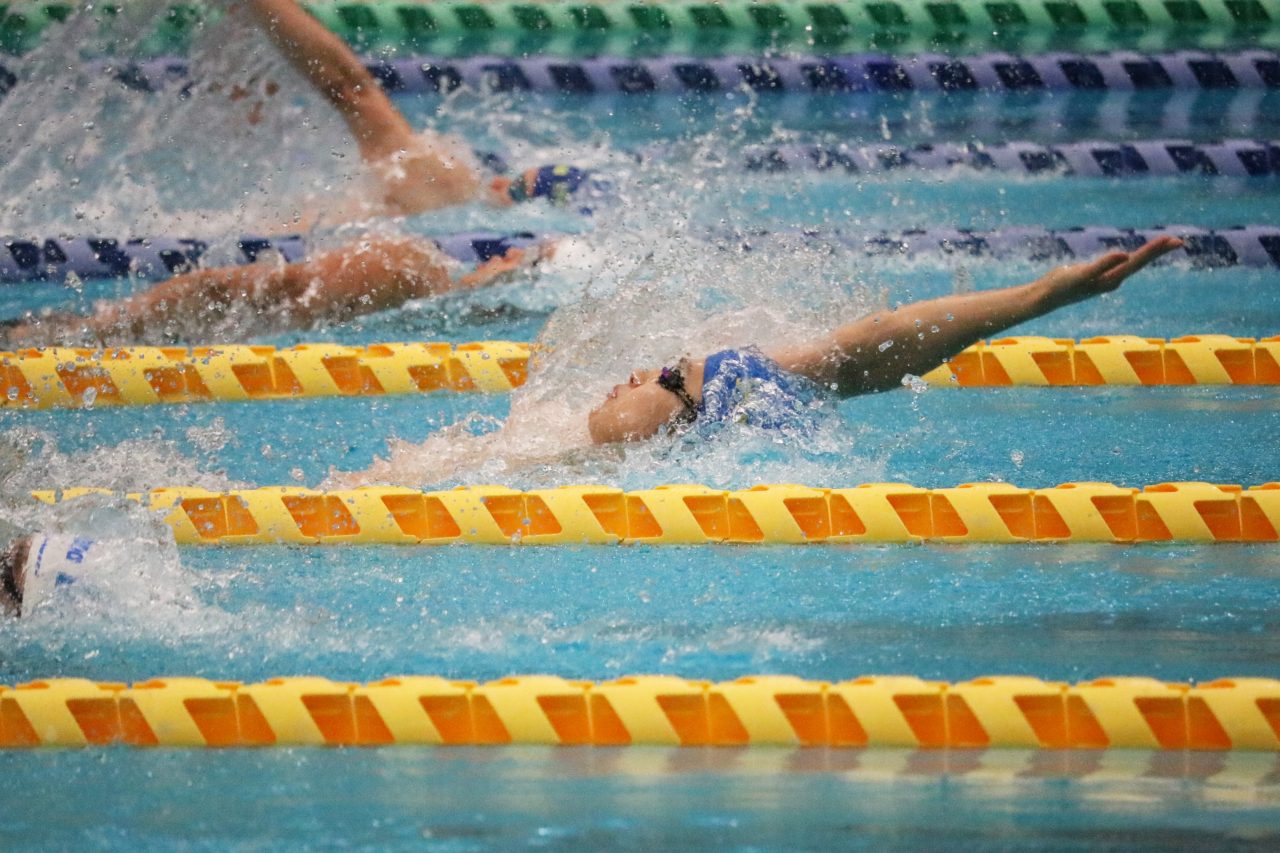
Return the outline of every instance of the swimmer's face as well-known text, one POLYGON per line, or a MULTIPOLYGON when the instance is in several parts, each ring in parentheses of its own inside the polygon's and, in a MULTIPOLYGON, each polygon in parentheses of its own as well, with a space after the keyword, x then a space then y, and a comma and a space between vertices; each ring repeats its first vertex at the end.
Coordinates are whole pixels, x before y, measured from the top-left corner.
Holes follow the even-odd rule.
POLYGON ((684 408, 675 394, 657 384, 659 371, 637 371, 632 373, 626 383, 614 386, 601 405, 588 414, 588 427, 593 442, 597 444, 645 439, 653 436, 684 408))

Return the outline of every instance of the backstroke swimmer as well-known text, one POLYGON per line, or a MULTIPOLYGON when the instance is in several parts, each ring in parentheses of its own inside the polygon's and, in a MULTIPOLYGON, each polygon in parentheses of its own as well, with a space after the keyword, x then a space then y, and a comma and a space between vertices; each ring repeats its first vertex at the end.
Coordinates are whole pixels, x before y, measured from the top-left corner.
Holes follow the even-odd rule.
POLYGON ((376 178, 376 198, 368 199, 363 216, 410 216, 430 210, 481 200, 500 206, 541 196, 562 202, 580 187, 586 174, 576 168, 547 166, 526 171, 515 180, 495 175, 487 183, 481 165, 463 142, 428 131, 417 134, 353 51, 293 0, 242 0, 256 24, 266 33, 289 62, 342 116, 357 144, 361 158, 376 178))
POLYGON ((103 559, 104 545, 94 539, 62 533, 32 533, 23 531, 0 519, 0 616, 16 617, 27 613, 54 594, 56 588, 73 585, 88 571, 92 571, 93 562, 103 559))
POLYGON ((346 321, 355 317, 398 307, 408 301, 494 284, 519 273, 552 253, 552 243, 527 250, 512 248, 466 272, 427 239, 408 236, 369 236, 352 244, 292 263, 261 262, 245 266, 200 269, 169 279, 128 298, 98 301, 92 315, 60 313, 0 322, 0 346, 10 348, 87 343, 102 346, 130 343, 160 344, 193 339, 201 342, 240 338, 255 329, 276 331, 346 321))
MULTIPOLYGON (((6 322, 0 330, 0 344, 11 347, 83 343, 173 342, 223 331, 227 337, 243 336, 245 325, 254 324, 277 330, 333 322, 393 308, 411 300, 491 284, 535 263, 551 251, 548 247, 531 250, 513 248, 465 273, 430 240, 418 236, 369 236, 292 264, 265 261, 247 266, 201 269, 178 276, 124 300, 99 302, 91 316, 61 313, 6 322)), ((363 160, 375 176, 379 195, 361 209, 363 215, 404 216, 481 199, 500 205, 535 198, 563 201, 585 181, 585 173, 571 167, 544 167, 527 171, 514 181, 497 176, 485 187, 479 163, 461 144, 430 134, 416 134, 354 52, 292 0, 243 0, 251 15, 286 57, 341 114, 356 141, 363 160)))
MULTIPOLYGON (((1057 267, 1029 284, 926 300, 868 315, 814 339, 793 341, 763 352, 753 347, 721 351, 702 358, 685 359, 672 367, 634 372, 626 383, 616 385, 603 401, 587 415, 583 440, 598 445, 646 440, 664 432, 684 429, 688 424, 734 421, 765 429, 782 428, 797 421, 817 389, 829 389, 840 398, 899 388, 906 376, 926 373, 977 341, 1060 308, 1115 290, 1131 275, 1184 244, 1175 237, 1159 237, 1131 252, 1113 251, 1091 261, 1057 267)), ((343 488, 382 483, 421 485, 405 479, 432 466, 420 447, 397 442, 389 455, 363 472, 332 472, 326 487, 343 488)), ((572 426, 559 431, 572 436, 572 426)))
POLYGON ((1125 279, 1158 258, 1183 246, 1181 239, 1160 236, 1132 252, 1112 251, 1093 261, 1058 267, 1029 284, 926 300, 875 313, 840 327, 817 339, 794 342, 762 353, 752 348, 722 351, 700 359, 686 359, 676 366, 633 373, 626 384, 615 386, 603 403, 588 414, 588 428, 593 444, 649 439, 665 427, 686 422, 725 419, 745 410, 753 425, 766 428, 778 425, 799 403, 798 385, 807 380, 844 398, 900 387, 905 376, 925 374, 981 339, 1064 307, 1117 289, 1125 279), (764 412, 744 409, 752 384, 765 381, 783 392, 764 412))

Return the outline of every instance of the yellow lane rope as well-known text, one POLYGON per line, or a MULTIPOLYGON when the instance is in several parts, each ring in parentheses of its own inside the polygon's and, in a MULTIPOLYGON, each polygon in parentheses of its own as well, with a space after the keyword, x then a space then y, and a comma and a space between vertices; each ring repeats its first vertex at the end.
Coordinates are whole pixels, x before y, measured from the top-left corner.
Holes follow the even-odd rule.
MULTIPOLYGON (((126 347, 113 349, 53 348, 0 352, 0 407, 45 408, 412 394, 439 390, 508 392, 526 380, 531 346, 514 342, 489 341, 452 345, 445 343, 386 343, 357 347, 334 344, 301 344, 290 348, 238 345, 186 348, 126 347)), ((1280 385, 1280 336, 1258 340, 1220 335, 1196 335, 1167 340, 1122 335, 1075 340, 1034 337, 1007 338, 977 344, 922 378, 933 385, 966 387, 1023 385, 1036 386, 1157 385, 1280 385)))
POLYGON ((369 396, 422 393, 437 390, 507 392, 525 382, 530 349, 527 344, 506 342, 475 342, 453 345, 446 343, 391 343, 355 347, 333 344, 302 344, 281 350, 270 346, 235 345, 191 348, 131 347, 103 350, 72 348, 46 348, 0 353, 0 406, 37 408, 288 399, 340 396, 369 396))
MULTIPOLYGON (((290 487, 268 487, 219 493, 196 488, 163 488, 127 496, 163 513, 179 544, 617 544, 754 544, 936 542, 966 543, 1061 542, 1277 542, 1280 538, 1280 482, 1249 487, 1184 481, 1137 488, 1101 483, 1071 483, 1044 489, 1027 489, 1001 483, 978 483, 930 490, 903 484, 867 484, 846 488, 814 488, 797 485, 763 485, 735 492, 694 485, 674 485, 628 492, 606 486, 572 486, 523 492, 499 486, 477 486, 430 492, 398 487, 375 487, 329 492, 290 487)), ((45 503, 113 493, 99 489, 69 489, 33 493, 45 503)))
POLYGON ((1280 679, 1220 679, 1193 687, 1138 677, 1102 679, 1071 685, 1028 677, 993 677, 952 684, 905 676, 865 677, 833 683, 767 675, 717 683, 666 676, 640 676, 595 683, 550 676, 512 677, 482 684, 420 676, 393 678, 364 685, 311 677, 280 678, 250 685, 185 677, 157 679, 129 685, 74 679, 48 679, 0 689, 0 748, 102 745, 213 747, 288 745, 498 745, 502 744, 724 746, 758 745, 860 747, 1223 750, 1280 751, 1280 679))
POLYGON ((1126 335, 1086 338, 1080 341, 1034 337, 1005 338, 977 344, 923 377, 930 384, 968 387, 1025 385, 1034 386, 1164 385, 1280 385, 1280 336, 1257 340, 1219 335, 1195 335, 1166 340, 1126 335))

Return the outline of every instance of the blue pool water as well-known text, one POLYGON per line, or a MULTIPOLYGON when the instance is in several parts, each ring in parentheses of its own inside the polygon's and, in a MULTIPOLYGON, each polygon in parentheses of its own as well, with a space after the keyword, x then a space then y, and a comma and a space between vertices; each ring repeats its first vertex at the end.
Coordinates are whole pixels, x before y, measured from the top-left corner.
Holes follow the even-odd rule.
MULTIPOLYGON (((1125 181, 904 173, 875 177, 738 174, 733 153, 759 141, 936 141, 1280 135, 1272 96, 1140 97, 752 101, 736 94, 712 103, 660 98, 611 101, 454 99, 441 121, 520 163, 563 161, 595 165, 615 176, 619 199, 587 220, 565 210, 453 211, 402 226, 431 234, 476 227, 581 233, 586 260, 554 262, 533 281, 413 305, 344 326, 258 336, 255 342, 536 339, 548 348, 528 388, 515 397, 461 396, 0 413, 0 492, 6 517, 138 538, 137 555, 25 620, 0 624, 0 684, 58 675, 127 682, 168 674, 244 680, 309 673, 364 682, 407 672, 482 680, 529 671, 590 679, 659 672, 716 680, 767 672, 833 680, 881 672, 953 680, 1005 673, 1069 680, 1135 673, 1176 681, 1277 674, 1280 571, 1273 546, 661 548, 174 548, 154 521, 121 501, 62 507, 37 517, 24 493, 49 486, 318 485, 330 469, 365 468, 392 438, 436 442, 414 485, 501 483, 527 488, 596 481, 637 489, 674 481, 737 487, 774 481, 835 485, 895 479, 932 487, 995 479, 1034 487, 1075 480, 1259 483, 1280 479, 1280 398, 1270 389, 905 390, 830 405, 816 434, 801 439, 741 431, 699 443, 671 439, 620 451, 545 452, 527 436, 500 431, 509 416, 555 432, 560 404, 579 411, 632 369, 742 339, 766 343, 883 305, 1031 279, 1041 268, 1025 261, 865 258, 833 245, 780 238, 746 252, 696 236, 718 228, 876 228, 1278 223, 1275 182, 1192 177, 1125 181), (640 170, 626 152, 659 141, 671 154, 640 170)), ((107 750, 0 754, 0 792, 23 797, 0 824, 3 848, 425 847, 442 850, 585 847, 1111 849, 1275 847, 1280 819, 1280 765, 1270 756, 686 750, 403 749, 205 752, 107 750)), ((266 208, 244 187, 305 188, 300 163, 336 181, 346 167, 326 155, 343 141, 332 123, 243 136, 244 162, 230 162, 193 104, 134 94, 88 101, 49 135, 78 143, 78 166, 15 158, 0 173, 5 231, 156 232, 172 220, 216 239, 266 208), (159 104, 179 118, 159 141, 132 129, 159 104), (24 177, 15 162, 45 194, 18 198, 24 177)), ((1161 337, 1206 332, 1258 337, 1280 333, 1280 279, 1274 269, 1198 270, 1179 263, 1150 270, 1115 294, 1012 331, 1072 338, 1119 332, 1161 337)), ((21 285, 0 290, 0 317, 46 307, 78 307, 140 286, 128 281, 21 285)), ((403 102, 415 125, 436 121, 437 102, 403 102)))
MULTIPOLYGON (((1274 849, 1276 840, 1275 759, 1264 755, 1039 754, 1010 751, 971 754, 762 750, 511 749, 429 751, 401 748, 358 751, 287 750, 210 753, 157 752, 109 754, 64 751, 21 757, 33 778, 23 791, 41 807, 6 820, 6 849, 87 846, 126 849, 295 849, 300 846, 465 851, 501 849, 762 849, 1061 850, 1274 849), (84 804, 106 801, 116 806, 109 816, 84 804)), ((18 759, 5 754, 0 769, 10 771, 18 759)))

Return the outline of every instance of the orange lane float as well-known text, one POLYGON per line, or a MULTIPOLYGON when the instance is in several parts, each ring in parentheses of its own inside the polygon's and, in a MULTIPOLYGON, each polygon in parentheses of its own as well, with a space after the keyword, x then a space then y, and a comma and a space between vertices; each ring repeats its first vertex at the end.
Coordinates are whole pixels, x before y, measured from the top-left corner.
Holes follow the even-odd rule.
MULTIPOLYGON (((1027 489, 1001 483, 975 483, 933 490, 895 483, 866 484, 845 488, 815 488, 798 485, 762 485, 732 492, 698 485, 672 485, 628 492, 606 486, 575 486, 525 491, 496 486, 476 486, 429 492, 397 487, 369 487, 330 493, 288 486, 215 492, 194 488, 162 488, 125 496, 163 514, 179 544, 540 544, 769 544, 939 542, 952 543, 1209 542, 1280 542, 1280 482, 1248 487, 1183 481, 1136 488, 1103 483, 1069 483, 1045 489, 1027 489)), ((114 499, 108 490, 79 488, 33 493, 46 503, 85 498, 114 499)))
MULTIPOLYGON (((414 394, 445 390, 502 393, 523 385, 528 375, 531 345, 515 342, 489 341, 453 345, 446 343, 386 343, 357 347, 326 343, 300 344, 289 348, 249 345, 204 346, 191 348, 125 347, 112 349, 52 348, 0 352, 0 407, 31 409, 414 394)), ((945 387, 1055 386, 1280 385, 1280 336, 1258 340, 1220 335, 1195 335, 1166 340, 1123 335, 1075 340, 1032 337, 1004 338, 974 345, 923 377, 928 384, 945 387)))
POLYGON ((1212 750, 1280 751, 1280 679, 1222 679, 1192 686, 1138 677, 1100 679, 1072 685, 1019 676, 988 677, 952 684, 906 676, 864 677, 833 683, 782 676, 750 677, 719 683, 668 676, 637 676, 596 683, 549 676, 512 677, 484 683, 415 676, 358 684, 313 677, 280 678, 252 684, 189 678, 154 679, 130 685, 74 679, 48 679, 0 689, 0 748, 121 744, 176 747, 452 745, 735 746, 953 748, 1212 750))

